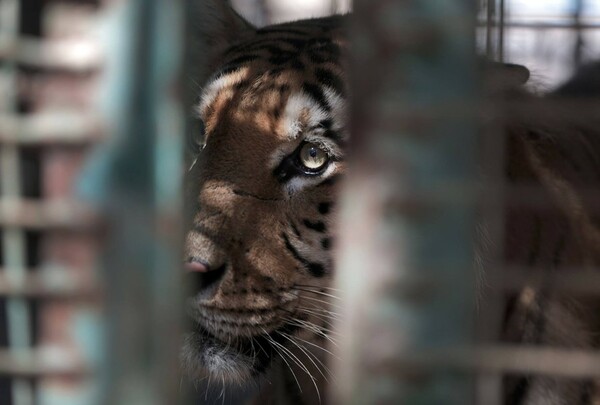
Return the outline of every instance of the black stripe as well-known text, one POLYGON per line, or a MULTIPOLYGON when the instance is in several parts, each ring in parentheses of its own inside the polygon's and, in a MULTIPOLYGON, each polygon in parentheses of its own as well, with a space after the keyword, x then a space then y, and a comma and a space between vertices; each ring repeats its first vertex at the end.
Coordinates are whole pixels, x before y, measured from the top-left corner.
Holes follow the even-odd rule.
POLYGON ((278 67, 273 69, 272 69, 268 71, 269 75, 273 76, 277 76, 284 71, 284 69, 280 67, 278 67))
POLYGON ((319 213, 324 215, 329 213, 332 205, 330 202, 321 202, 320 204, 319 202, 318 209, 319 213))
POLYGON ((290 226, 292 230, 296 236, 296 237, 301 238, 301 234, 300 232, 294 223, 290 221, 290 226))
POLYGON ((346 96, 346 91, 345 84, 338 75, 337 75, 330 70, 321 68, 317 68, 313 71, 318 82, 325 86, 331 87, 333 90, 341 96, 344 97, 346 96))
POLYGON ((262 28, 256 31, 256 33, 260 35, 275 34, 290 34, 304 36, 308 35, 309 33, 305 31, 290 28, 280 27, 265 27, 267 28, 262 28))
POLYGON ((306 42, 306 40, 305 39, 291 38, 282 38, 278 41, 284 42, 292 46, 297 49, 299 49, 305 46, 306 42))
POLYGON ((330 61, 329 57, 323 53, 321 52, 312 51, 308 53, 308 57, 310 61, 316 64, 322 64, 326 62, 330 61))
POLYGON ((314 52, 318 52, 322 54, 326 54, 329 60, 338 60, 341 54, 341 51, 339 46, 326 39, 325 40, 321 39, 315 39, 307 42, 307 46, 311 48, 309 49, 314 52))
POLYGON ((302 71, 306 70, 305 69, 305 65, 298 59, 292 59, 290 62, 290 67, 295 70, 302 71))
POLYGON ((325 275, 325 269, 322 264, 311 262, 305 258, 301 256, 291 243, 289 239, 285 233, 281 233, 284 240, 286 249, 288 249, 294 258, 300 262, 310 273, 313 277, 320 278, 325 275))
POLYGON ((234 54, 238 52, 254 52, 261 51, 273 46, 279 42, 279 38, 267 38, 263 37, 256 40, 243 42, 238 44, 234 45, 227 49, 226 55, 234 54))
POLYGON ((338 144, 343 143, 341 138, 338 132, 330 129, 331 130, 326 130, 323 134, 326 138, 330 139, 338 143, 338 144))
POLYGON ((320 186, 332 186, 336 184, 341 178, 341 176, 342 175, 338 174, 330 177, 319 184, 317 185, 320 186))
POLYGON ((263 47, 263 49, 268 51, 272 56, 276 56, 284 54, 288 54, 292 53, 284 50, 280 47, 276 45, 267 45, 263 47))
POLYGON ((322 222, 321 221, 313 222, 307 219, 303 219, 303 224, 308 228, 317 232, 322 233, 326 231, 326 225, 322 222))
POLYGON ((271 198, 258 196, 240 189, 235 189, 231 192, 236 195, 243 197, 248 197, 256 199, 262 201, 274 202, 281 201, 281 199, 275 198, 271 198))
POLYGON ((239 65, 256 60, 257 59, 261 58, 261 56, 260 55, 252 54, 246 54, 248 55, 243 55, 235 58, 235 59, 227 61, 226 64, 229 65, 239 65))
POLYGON ((320 127, 326 130, 330 130, 331 129, 333 125, 333 121, 331 118, 327 118, 327 119, 322 120, 319 124, 320 127))
POLYGON ((329 112, 331 111, 331 107, 329 105, 327 101, 324 93, 320 86, 316 85, 312 83, 305 82, 302 87, 303 91, 309 95, 312 98, 322 107, 324 111, 329 112))

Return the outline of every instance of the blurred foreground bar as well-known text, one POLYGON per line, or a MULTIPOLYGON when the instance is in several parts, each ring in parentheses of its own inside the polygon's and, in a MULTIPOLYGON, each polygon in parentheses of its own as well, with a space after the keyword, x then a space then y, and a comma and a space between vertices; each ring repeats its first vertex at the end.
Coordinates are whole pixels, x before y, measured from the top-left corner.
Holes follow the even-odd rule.
POLYGON ((109 115, 107 123, 112 134, 110 148, 95 158, 100 174, 90 173, 83 185, 89 195, 95 194, 105 203, 108 234, 103 266, 106 288, 106 304, 109 323, 107 357, 104 373, 106 385, 100 403, 113 404, 176 404, 179 396, 178 354, 180 345, 179 323, 181 311, 179 306, 181 264, 180 251, 182 149, 184 123, 178 88, 183 28, 181 2, 172 0, 130 0, 118 2, 114 8, 115 16, 109 39, 107 92, 104 106, 109 115))
POLYGON ((352 83, 353 88, 351 169, 343 199, 338 276, 338 287, 346 294, 345 321, 338 326, 343 337, 336 372, 339 382, 337 404, 470 404, 473 396, 470 367, 474 361, 470 356, 474 307, 473 242, 476 191, 474 185, 476 157, 474 23, 474 3, 462 0, 409 2, 403 1, 357 0, 352 28, 354 51, 352 83))

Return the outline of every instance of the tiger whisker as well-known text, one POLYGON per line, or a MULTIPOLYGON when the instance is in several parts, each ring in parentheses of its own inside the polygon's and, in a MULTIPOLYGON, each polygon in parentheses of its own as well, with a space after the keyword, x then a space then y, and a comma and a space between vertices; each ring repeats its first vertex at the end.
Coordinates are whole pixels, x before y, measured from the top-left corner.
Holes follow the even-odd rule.
MULTIPOLYGON (((311 324, 323 331, 329 333, 327 334, 332 334, 338 336, 339 336, 342 334, 332 329, 328 326, 322 326, 315 324, 315 323, 308 320, 303 320, 301 321, 309 323, 311 324)), ((324 321, 327 322, 329 321, 324 321)))
POLYGON ((312 311, 312 310, 301 307, 297 307, 297 309, 304 313, 312 315, 319 318, 320 319, 327 322, 332 321, 337 321, 340 319, 339 318, 326 314, 324 314, 312 311))
POLYGON ((323 371, 315 362, 310 355, 307 349, 301 346, 288 335, 282 332, 276 332, 280 335, 289 341, 299 349, 302 353, 306 355, 310 362, 314 365, 318 372, 322 375, 326 382, 329 382, 326 375, 325 375, 323 371))
POLYGON ((222 389, 219 398, 222 398, 222 405, 226 404, 225 403, 225 386, 226 388, 224 376, 222 376, 222 389))
POLYGON ((301 299, 305 299, 310 300, 331 306, 341 310, 343 308, 339 305, 337 305, 332 303, 328 301, 323 300, 312 297, 306 296, 302 296, 301 299))
MULTIPOLYGON (((340 335, 340 333, 329 328, 325 326, 321 326, 316 324, 313 322, 306 320, 300 319, 295 317, 293 318, 286 318, 297 322, 301 322, 310 325, 318 331, 323 331, 337 335, 340 335)), ((281 309, 289 313, 293 316, 296 315, 292 312, 284 309, 281 309)))
POLYGON ((342 318, 343 317, 341 314, 334 312, 322 309, 315 307, 311 307, 297 306, 296 308, 300 310, 307 310, 314 311, 315 314, 319 314, 323 316, 327 316, 328 318, 338 320, 342 318))
MULTIPOLYGON (((279 332, 277 333, 285 338, 297 347, 309 360, 315 367, 320 374, 322 375, 326 382, 328 382, 327 378, 321 369, 313 360, 308 353, 306 349, 302 347, 297 343, 284 334, 279 332)), ((316 383, 316 379, 309 372, 309 375, 315 387, 320 404, 321 402, 321 397, 320 392, 316 383)), ((306 369, 308 373, 308 369, 306 368, 306 369)))
MULTIPOLYGON (((331 334, 338 336, 342 335, 338 332, 332 329, 327 326, 324 326, 318 325, 311 321, 307 320, 300 320, 299 318, 299 321, 307 323, 312 325, 322 331, 326 332, 328 336, 331 334)), ((328 323, 330 321, 324 321, 328 323)))
POLYGON ((295 355, 288 349, 280 343, 273 340, 272 343, 276 345, 281 349, 288 354, 289 358, 290 358, 312 379, 314 379, 314 378, 308 369, 296 355, 295 355))
MULTIPOLYGON (((323 361, 320 360, 318 356, 313 353, 307 348, 303 347, 302 349, 308 354, 312 355, 313 357, 322 367, 329 375, 335 382, 335 377, 332 371, 325 365, 323 361)), ((320 349, 324 349, 317 345, 313 343, 304 340, 298 337, 290 335, 284 332, 277 332, 292 340, 294 344, 298 345, 297 340, 314 346, 320 349)), ((327 377, 319 370, 323 376, 328 383, 327 377)), ((326 352, 331 353, 326 350, 326 352)))
POLYGON ((333 338, 328 335, 320 329, 317 325, 296 319, 290 318, 286 318, 285 320, 292 323, 292 324, 303 328, 306 330, 312 331, 314 333, 328 340, 337 347, 337 343, 333 340, 333 338))
MULTIPOLYGON (((311 302, 303 302, 306 306, 305 308, 314 310, 342 317, 345 315, 341 312, 334 311, 328 308, 323 308, 323 307, 311 302)), ((299 309, 302 306, 298 306, 299 309)))
POLYGON ((209 400, 208 399, 208 392, 210 388, 211 380, 211 376, 209 373, 207 387, 205 393, 205 401, 209 400))
POLYGON ((278 346, 277 342, 274 341, 271 336, 269 336, 268 332, 262 328, 261 328, 263 331, 267 339, 271 344, 273 348, 279 355, 284 362, 285 362, 293 376, 298 386, 300 394, 301 392, 302 394, 302 389, 298 379, 292 368, 290 364, 286 359, 284 355, 286 353, 283 353, 279 350, 277 346, 278 346))
POLYGON ((339 360, 341 358, 335 354, 327 349, 314 343, 303 339, 298 336, 294 336, 294 338, 299 340, 303 342, 316 348, 320 349, 325 352, 337 359, 339 360))
POLYGON ((341 300, 341 298, 337 297, 337 296, 320 291, 316 290, 313 290, 301 287, 294 287, 294 289, 310 293, 315 294, 326 296, 334 299, 341 300))
POLYGON ((301 287, 317 289, 325 289, 333 291, 337 291, 339 292, 343 290, 331 287, 324 286, 310 285, 300 284, 296 284, 293 286, 301 287))

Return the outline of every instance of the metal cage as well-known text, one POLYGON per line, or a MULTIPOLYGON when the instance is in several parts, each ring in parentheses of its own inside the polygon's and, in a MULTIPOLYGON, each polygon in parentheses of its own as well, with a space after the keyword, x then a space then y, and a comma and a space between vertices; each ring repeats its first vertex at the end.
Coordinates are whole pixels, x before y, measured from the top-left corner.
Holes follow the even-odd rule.
MULTIPOLYGON (((533 69, 532 93, 550 92, 582 66, 600 56, 600 4, 595 0, 552 1, 554 14, 534 14, 531 0, 417 1, 356 0, 350 33, 354 43, 351 73, 354 96, 351 121, 354 147, 348 185, 343 195, 338 287, 347 293, 344 309, 347 322, 337 325, 342 341, 335 367, 340 378, 334 393, 340 403, 412 403, 501 404, 506 375, 538 375, 594 381, 600 376, 600 358, 595 350, 513 344, 499 338, 507 303, 514 294, 541 289, 587 299, 598 305, 600 277, 593 267, 556 265, 551 273, 539 274, 536 266, 511 263, 505 255, 507 213, 514 205, 544 211, 549 202, 538 186, 513 184, 506 179, 507 138, 502 126, 515 116, 537 122, 577 115, 579 119, 597 119, 598 98, 547 97, 495 104, 484 98, 475 47, 490 60, 521 63, 533 69), (476 266, 478 223, 486 225, 485 304, 477 308, 476 266)), ((191 128, 182 72, 185 68, 185 2, 170 0, 100 0, 70 1, 0 0, 0 404, 118 404, 227 403, 221 396, 203 393, 196 401, 181 390, 177 359, 181 310, 180 240, 183 227, 181 183, 185 135, 191 128)), ((239 12, 257 25, 350 10, 350 1, 320 1, 303 15, 284 6, 301 2, 270 0, 231 0, 239 12)), ((592 186, 577 192, 597 207, 598 193, 592 186)), ((226 400, 234 404, 247 393, 226 400)))

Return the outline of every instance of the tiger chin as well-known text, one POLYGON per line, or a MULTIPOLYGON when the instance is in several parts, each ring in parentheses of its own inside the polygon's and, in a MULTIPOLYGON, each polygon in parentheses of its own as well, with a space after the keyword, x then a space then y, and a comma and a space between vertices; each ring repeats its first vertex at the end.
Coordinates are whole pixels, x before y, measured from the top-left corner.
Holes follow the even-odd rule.
POLYGON ((260 394, 279 403, 326 403, 329 344, 336 341, 330 330, 336 317, 330 301, 338 299, 332 287, 335 216, 339 180, 345 171, 344 150, 347 141, 346 120, 346 84, 344 62, 347 44, 343 30, 344 17, 336 16, 277 25, 258 29, 250 25, 222 0, 189 0, 195 18, 190 33, 198 49, 191 57, 195 82, 202 86, 194 113, 201 121, 199 156, 188 177, 194 207, 185 241, 184 260, 188 279, 196 285, 186 305, 191 325, 180 354, 183 368, 192 379, 208 378, 225 385, 247 385, 266 380, 273 393, 260 394))

